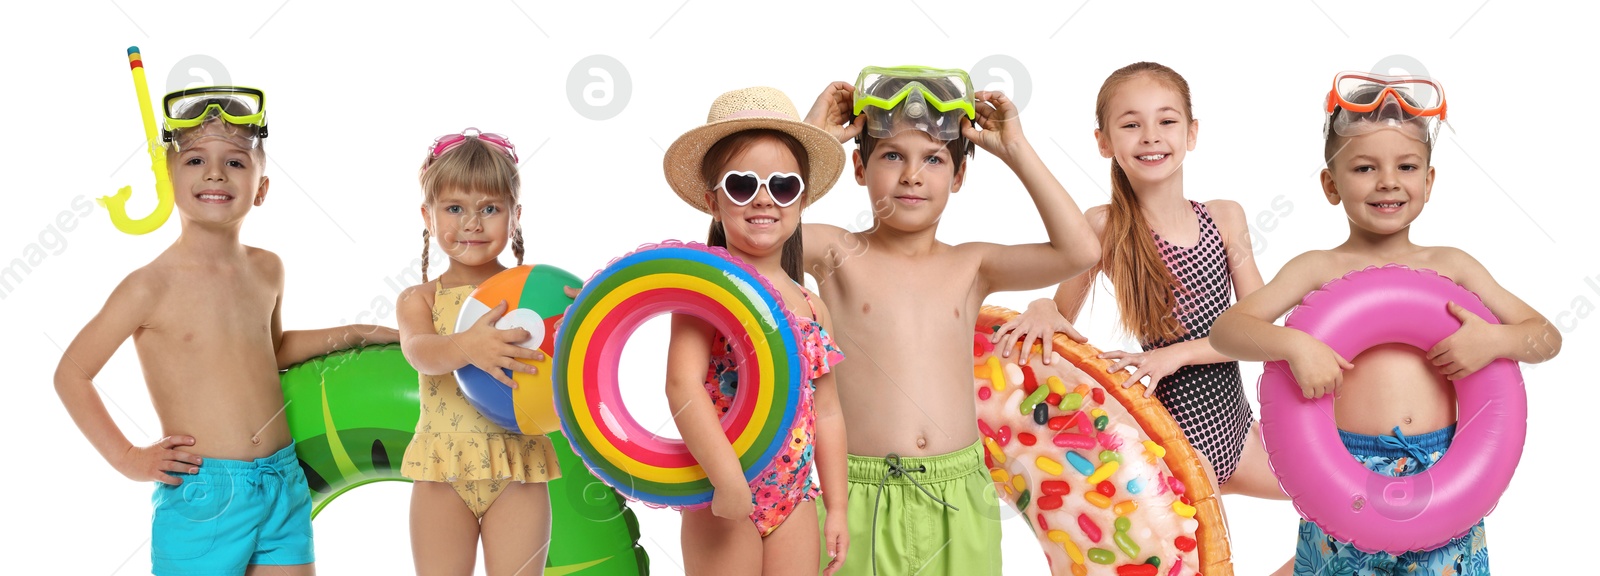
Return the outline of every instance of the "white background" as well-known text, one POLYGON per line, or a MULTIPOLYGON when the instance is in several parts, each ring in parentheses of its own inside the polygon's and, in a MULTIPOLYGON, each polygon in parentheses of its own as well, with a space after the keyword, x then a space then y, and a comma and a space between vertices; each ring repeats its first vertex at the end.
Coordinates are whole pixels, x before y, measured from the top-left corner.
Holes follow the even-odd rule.
MULTIPOLYGON (((4 97, 9 217, 0 231, 0 267, 31 256, 37 261, 1 298, 9 389, 3 429, 13 452, 3 486, 4 559, 28 573, 139 574, 148 572, 149 485, 125 480, 100 458, 71 423, 50 384, 60 353, 121 278, 163 250, 180 233, 176 219, 155 233, 134 238, 115 231, 100 207, 65 230, 58 214, 132 183, 135 215, 146 213, 155 196, 123 50, 142 47, 152 90, 225 81, 264 88, 269 93, 271 193, 243 230, 244 242, 276 251, 288 265, 285 326, 302 329, 366 320, 392 325, 390 279, 406 271, 420 251, 416 169, 434 137, 470 125, 511 136, 522 151, 528 260, 559 265, 583 277, 642 242, 703 238, 707 219, 671 195, 660 170, 663 148, 698 123, 717 93, 766 84, 786 90, 803 112, 828 80, 851 80, 862 66, 910 64, 970 68, 989 55, 1007 56, 1015 70, 972 70, 976 84, 1029 92, 1023 118, 1026 134, 1082 208, 1106 202, 1108 164, 1092 147, 1093 99, 1112 70, 1142 59, 1171 65, 1191 82, 1201 137, 1186 169, 1189 198, 1238 200, 1250 217, 1262 273, 1269 278, 1292 255, 1341 243, 1348 230, 1341 209, 1325 204, 1315 183, 1322 151, 1320 105, 1336 70, 1372 68, 1381 61, 1418 63, 1447 86, 1455 134, 1445 133, 1435 153, 1436 194, 1412 231, 1415 242, 1463 247, 1493 271, 1497 280, 1561 326, 1566 342, 1560 359, 1525 370, 1530 398, 1529 436, 1519 472, 1488 523, 1494 565, 1505 573, 1548 573, 1584 557, 1558 553, 1593 522, 1568 504, 1588 501, 1593 387, 1580 369, 1595 347, 1600 278, 1590 157, 1594 7, 1584 4, 1485 2, 1374 3, 1274 2, 1224 8, 1185 2, 989 4, 935 0, 765 6, 742 2, 458 2, 341 9, 312 2, 8 4, 0 21, 0 47, 10 71, 4 97), (599 121, 583 98, 570 102, 568 77, 580 58, 609 55, 626 69, 612 70, 614 118, 599 121)), ((316 523, 318 564, 324 574, 409 572, 406 484, 366 486, 337 500, 316 523)), ((1046 238, 1028 197, 1005 167, 981 151, 938 232, 945 241, 1033 242, 1046 238)), ((1289 504, 1228 497, 1236 566, 1240 574, 1264 573, 1291 555, 1297 518, 1289 504)), ((130 344, 118 352, 97 380, 118 423, 136 443, 161 436, 130 344)), ((643 423, 663 422, 658 379, 666 338, 658 326, 640 333, 626 362, 643 423)), ((677 514, 637 508, 655 575, 680 574, 677 514)), ((856 228, 868 205, 863 190, 847 178, 805 218, 856 228)), ((1007 574, 1043 574, 1043 560, 1024 524, 1007 523, 1003 550, 1007 574)), ((1102 292, 1082 325, 1101 347, 1129 346, 1113 330, 1112 298, 1102 292)), ((1017 308, 1040 293, 998 295, 991 301, 1017 308)), ((1259 364, 1243 366, 1251 399, 1259 364)), ((579 85, 599 80, 578 69, 579 85)))

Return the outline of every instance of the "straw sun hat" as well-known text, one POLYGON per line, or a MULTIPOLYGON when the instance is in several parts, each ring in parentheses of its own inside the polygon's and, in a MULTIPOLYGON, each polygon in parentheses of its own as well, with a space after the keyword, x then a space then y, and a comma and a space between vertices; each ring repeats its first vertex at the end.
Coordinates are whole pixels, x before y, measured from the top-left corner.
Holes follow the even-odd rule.
POLYGON ((794 137, 807 151, 810 166, 804 175, 806 205, 816 201, 835 184, 843 169, 845 154, 839 142, 824 130, 801 121, 791 100, 779 90, 768 87, 753 87, 728 92, 718 97, 711 106, 706 124, 688 131, 671 144, 664 157, 664 171, 669 184, 684 201, 702 212, 712 213, 705 194, 715 185, 704 181, 701 169, 704 158, 711 147, 723 138, 740 131, 756 129, 776 130, 794 137))

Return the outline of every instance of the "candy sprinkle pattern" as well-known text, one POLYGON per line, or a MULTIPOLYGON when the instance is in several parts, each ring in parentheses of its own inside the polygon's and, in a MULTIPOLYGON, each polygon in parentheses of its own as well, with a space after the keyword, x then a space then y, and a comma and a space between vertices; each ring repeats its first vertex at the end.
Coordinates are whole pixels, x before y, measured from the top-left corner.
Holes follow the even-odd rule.
POLYGON ((1144 399, 1142 385, 1122 389, 1126 374, 1105 374, 1107 363, 1094 357, 1099 350, 1058 337, 1053 343, 1051 365, 1041 362, 1041 348, 1032 349, 1027 366, 1017 366, 1020 349, 1005 357, 988 340, 990 333, 1016 313, 988 305, 981 311, 974 335, 974 393, 978 401, 978 424, 997 493, 1030 522, 1049 560, 1052 574, 1077 576, 1147 574, 1231 576, 1230 554, 1216 501, 1194 452, 1158 402, 1144 399))

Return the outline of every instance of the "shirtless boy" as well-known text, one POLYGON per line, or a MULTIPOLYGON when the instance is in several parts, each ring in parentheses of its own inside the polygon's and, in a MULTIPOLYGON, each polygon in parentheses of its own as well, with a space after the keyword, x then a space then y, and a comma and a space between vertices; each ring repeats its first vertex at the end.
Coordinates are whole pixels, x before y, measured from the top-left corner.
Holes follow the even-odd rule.
POLYGON ((819 97, 807 121, 829 130, 843 141, 860 136, 852 159, 857 183, 866 186, 873 207, 874 226, 854 233, 832 225, 806 224, 804 230, 806 270, 817 279, 824 300, 833 310, 838 344, 854 362, 840 363, 836 373, 848 437, 848 520, 852 550, 841 573, 1000 575, 999 503, 981 456, 969 360, 973 326, 982 302, 990 293, 1034 289, 1052 285, 1092 267, 1100 253, 1098 241, 1077 206, 1024 138, 1013 102, 1000 92, 972 92, 964 71, 869 67, 856 86, 834 82, 819 97), (1012 246, 978 242, 951 245, 936 239, 937 226, 951 196, 961 190, 973 143, 1015 171, 1037 207, 1050 241, 1044 243, 1012 246))
POLYGON ((309 491, 285 420, 278 371, 309 358, 352 345, 398 341, 394 328, 354 326, 312 331, 282 332, 280 320, 284 289, 284 265, 274 253, 240 244, 239 235, 245 216, 264 201, 268 190, 261 140, 266 134, 259 90, 225 86, 190 89, 169 94, 164 103, 171 143, 166 152, 182 233, 157 259, 129 274, 67 348, 55 374, 55 387, 70 415, 95 448, 116 470, 133 480, 156 482, 151 553, 155 574, 246 574, 271 565, 275 574, 313 574, 309 491), (161 424, 163 438, 148 446, 134 446, 112 420, 91 381, 129 336, 134 342, 148 390, 161 424))

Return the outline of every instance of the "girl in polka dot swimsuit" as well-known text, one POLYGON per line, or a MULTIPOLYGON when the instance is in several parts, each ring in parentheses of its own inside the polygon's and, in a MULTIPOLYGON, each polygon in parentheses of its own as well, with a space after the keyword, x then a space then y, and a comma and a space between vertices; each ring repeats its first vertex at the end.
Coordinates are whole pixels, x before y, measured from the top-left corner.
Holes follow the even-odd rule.
MULTIPOLYGON (((1211 468, 1223 493, 1241 493, 1264 498, 1285 499, 1269 467, 1249 403, 1243 391, 1238 364, 1213 349, 1208 338, 1212 323, 1230 304, 1230 291, 1240 299, 1264 285, 1253 259, 1245 215, 1239 204, 1224 199, 1198 203, 1183 197, 1182 169, 1187 152, 1194 149, 1200 124, 1192 118, 1188 83, 1172 69, 1155 63, 1136 63, 1114 72, 1103 85, 1097 100, 1097 143, 1102 156, 1112 159, 1112 202, 1085 212, 1101 240, 1104 255, 1097 269, 1108 277, 1116 295, 1122 327, 1139 340, 1142 352, 1109 351, 1100 357, 1115 360, 1109 371, 1135 368, 1130 384, 1148 375, 1146 395, 1154 394, 1166 407, 1211 468)), ((1067 319, 1078 316, 1096 276, 1092 271, 1061 283, 1054 299, 1040 299, 995 335, 1006 346, 1023 339, 1025 355, 1035 338, 1049 338, 1057 331, 1082 340, 1067 319)))

